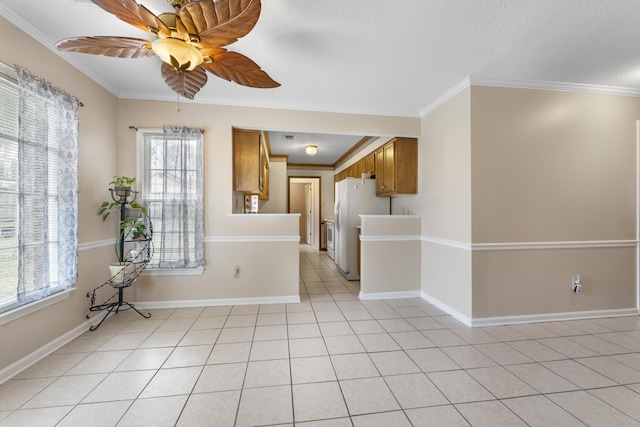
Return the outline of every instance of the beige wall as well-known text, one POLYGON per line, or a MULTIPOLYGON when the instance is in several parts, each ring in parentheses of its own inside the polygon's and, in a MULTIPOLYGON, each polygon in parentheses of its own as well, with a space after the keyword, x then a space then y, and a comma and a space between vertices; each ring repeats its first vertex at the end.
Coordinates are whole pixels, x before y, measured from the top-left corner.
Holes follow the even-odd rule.
POLYGON ((481 87, 473 86, 471 97, 473 211, 473 243, 570 241, 635 239, 636 122, 640 117, 640 102, 637 98, 551 91, 481 87))
POLYGON ((362 298, 379 297, 390 297, 417 296, 420 291, 420 250, 421 218, 413 216, 395 215, 389 216, 361 215, 361 261, 360 294, 362 298))
POLYGON ((635 247, 621 247, 619 248, 603 248, 473 251, 473 318, 478 319, 490 317, 521 316, 607 311, 635 308, 635 247), (573 274, 580 274, 583 287, 582 293, 576 294, 571 289, 573 274))
POLYGON ((421 253, 422 259, 422 281, 421 288, 423 293, 466 317, 472 317, 471 300, 472 296, 471 279, 471 254, 469 250, 459 247, 471 244, 471 136, 470 119, 471 115, 470 90, 466 89, 433 111, 422 119, 422 137, 419 143, 419 187, 421 192, 416 210, 422 218, 422 234, 426 241, 422 243, 421 253))
POLYGON ((289 188, 289 211, 292 213, 300 213, 299 229, 300 241, 302 243, 306 242, 306 224, 305 205, 305 183, 290 183, 289 188))
POLYGON ((97 206, 107 196, 106 185, 116 172, 117 99, 74 68, 8 22, 0 17, 0 37, 7 42, 0 44, 0 61, 10 65, 17 64, 25 67, 79 98, 86 105, 80 109, 79 144, 79 240, 81 247, 79 258, 79 279, 75 290, 68 299, 13 321, 0 327, 0 342, 2 346, 0 353, 0 375, 6 367, 84 323, 89 304, 85 293, 105 281, 109 271, 99 260, 111 254, 111 246, 92 250, 85 250, 83 245, 113 237, 113 231, 104 225, 96 214, 97 206), (100 268, 94 268, 96 264, 100 264, 100 268))
POLYGON ((422 289, 426 296, 471 320, 494 319, 522 316, 564 315, 568 313, 613 313, 636 308, 636 122, 640 117, 640 102, 637 98, 568 92, 472 86, 462 91, 424 117, 420 159, 420 188, 426 189, 416 209, 423 216, 422 289), (573 275, 582 276, 583 291, 579 296, 570 291, 573 275))
POLYGON ((282 158, 275 158, 270 160, 269 171, 269 201, 260 202, 259 212, 264 213, 287 213, 287 166, 286 159, 282 158))
POLYGON ((624 309, 636 307, 636 272, 635 249, 624 242, 636 240, 636 120, 640 119, 640 102, 638 98, 554 91, 479 87, 471 87, 472 182, 473 245, 493 244, 494 251, 473 251, 473 318, 517 315, 624 309), (577 296, 570 291, 572 277, 577 274, 583 277, 583 292, 577 296), (532 250, 527 249, 527 242, 546 242, 550 244, 532 250), (569 242, 562 250, 557 245, 569 242), (590 250, 585 244, 596 246, 590 250))

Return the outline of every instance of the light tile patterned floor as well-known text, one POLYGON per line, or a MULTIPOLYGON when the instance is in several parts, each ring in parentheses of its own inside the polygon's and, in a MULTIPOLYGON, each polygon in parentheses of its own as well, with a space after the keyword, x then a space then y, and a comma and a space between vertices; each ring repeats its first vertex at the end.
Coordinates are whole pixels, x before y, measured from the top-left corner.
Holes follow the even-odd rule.
POLYGON ((274 425, 337 426, 551 426, 640 425, 640 317, 625 317, 470 329, 421 299, 359 301, 359 283, 344 281, 327 255, 301 246, 300 269, 302 303, 153 310, 151 319, 144 319, 131 312, 119 313, 96 330, 80 337, 0 387, 0 426, 241 426, 274 425))

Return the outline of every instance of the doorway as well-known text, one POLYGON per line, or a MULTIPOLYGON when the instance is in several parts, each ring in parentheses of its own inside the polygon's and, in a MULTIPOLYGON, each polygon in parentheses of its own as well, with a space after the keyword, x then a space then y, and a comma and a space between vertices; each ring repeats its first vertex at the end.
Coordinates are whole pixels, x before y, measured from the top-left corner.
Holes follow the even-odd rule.
POLYGON ((300 213, 300 243, 312 246, 320 247, 320 230, 321 224, 320 211, 321 202, 320 198, 321 182, 321 177, 288 177, 288 213, 300 213))

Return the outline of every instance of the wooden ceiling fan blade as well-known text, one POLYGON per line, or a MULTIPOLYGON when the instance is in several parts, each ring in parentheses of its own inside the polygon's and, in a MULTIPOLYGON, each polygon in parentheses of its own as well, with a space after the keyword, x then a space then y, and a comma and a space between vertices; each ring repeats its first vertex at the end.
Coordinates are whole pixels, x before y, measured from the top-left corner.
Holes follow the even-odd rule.
POLYGON ((256 88, 274 88, 281 85, 274 80, 254 62, 245 56, 235 52, 230 52, 223 49, 202 49, 203 55, 211 57, 214 60, 210 63, 204 63, 200 66, 215 75, 226 80, 235 82, 241 85, 256 88))
POLYGON ((137 58, 153 56, 155 55, 151 48, 151 42, 148 40, 124 37, 96 36, 98 37, 87 37, 71 38, 60 41, 55 45, 56 49, 66 52, 72 52, 123 58, 137 58))
POLYGON ((201 67, 196 67, 193 71, 187 72, 177 71, 166 63, 162 63, 161 72, 166 84, 177 93, 182 96, 189 99, 193 99, 196 94, 206 83, 208 79, 205 70, 201 67))
POLYGON ((127 23, 144 31, 155 34, 160 34, 164 36, 170 35, 170 29, 154 14, 144 6, 139 4, 133 0, 91 0, 93 3, 127 23))
POLYGON ((180 10, 179 15, 187 30, 191 34, 196 34, 200 36, 201 47, 214 47, 225 46, 236 41, 250 32, 254 27, 259 17, 261 9, 260 0, 202 0, 189 3, 180 10))

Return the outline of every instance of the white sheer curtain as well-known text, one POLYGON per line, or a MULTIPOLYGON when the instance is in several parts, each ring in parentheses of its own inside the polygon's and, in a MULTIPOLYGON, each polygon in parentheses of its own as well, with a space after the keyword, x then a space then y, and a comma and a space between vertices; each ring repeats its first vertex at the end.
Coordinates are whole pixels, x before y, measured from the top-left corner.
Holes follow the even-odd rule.
POLYGON ((145 138, 147 163, 145 174, 145 189, 143 194, 154 229, 154 257, 152 265, 157 261, 157 267, 170 269, 181 268, 195 268, 204 266, 203 186, 202 130, 196 128, 164 126, 162 138, 150 135, 145 138))
POLYGON ((78 99, 54 86, 49 82, 34 75, 22 67, 16 66, 19 87, 18 136, 17 145, 18 157, 18 289, 17 293, 18 305, 37 300, 70 287, 76 282, 78 274, 77 268, 78 160, 78 99))

